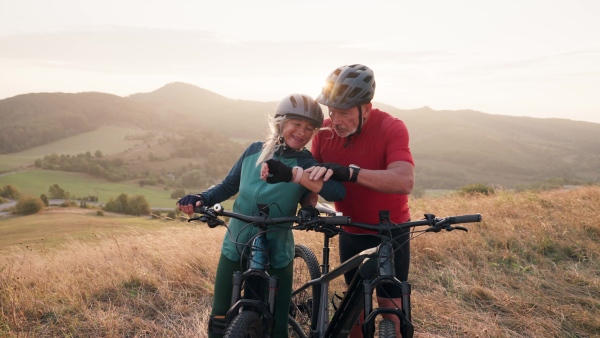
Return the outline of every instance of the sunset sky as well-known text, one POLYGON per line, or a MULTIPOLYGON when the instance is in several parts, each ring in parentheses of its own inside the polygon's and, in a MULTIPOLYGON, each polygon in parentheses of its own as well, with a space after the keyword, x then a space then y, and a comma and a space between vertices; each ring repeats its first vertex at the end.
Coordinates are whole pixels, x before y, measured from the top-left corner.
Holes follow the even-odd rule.
POLYGON ((155 90, 171 82, 186 82, 234 99, 277 101, 286 94, 300 92, 316 97, 326 76, 339 65, 364 63, 374 70, 377 83, 376 100, 405 110, 427 106, 437 110, 471 109, 492 114, 539 117, 556 117, 600 123, 600 0, 536 0, 508 1, 464 0, 305 1, 244 1, 66 0, 41 1, 29 0, 0 0, 0 99, 31 92, 70 92, 99 91, 123 96, 155 90))

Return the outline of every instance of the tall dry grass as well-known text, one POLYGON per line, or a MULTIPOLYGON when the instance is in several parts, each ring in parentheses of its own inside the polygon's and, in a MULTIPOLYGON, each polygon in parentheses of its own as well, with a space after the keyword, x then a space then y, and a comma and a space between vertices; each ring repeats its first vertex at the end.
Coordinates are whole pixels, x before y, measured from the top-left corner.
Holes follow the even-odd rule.
MULTIPOLYGON (((423 235, 413 240, 410 280, 413 286, 412 303, 416 337, 600 337, 600 226, 596 221, 600 212, 600 187, 586 187, 569 191, 530 192, 516 193, 501 191, 492 196, 452 196, 441 198, 426 198, 410 201, 414 220, 427 213, 443 216, 478 212, 483 215, 484 223, 469 225, 469 233, 455 232, 423 235)), ((174 227, 152 232, 105 238, 97 244, 73 242, 61 249, 48 252, 15 251, 0 258, 0 337, 206 337, 206 323, 210 306, 214 272, 224 229, 209 229, 203 225, 174 227)), ((319 234, 296 232, 296 241, 307 244, 320 253, 322 238, 319 234)), ((336 240, 332 240, 332 265, 337 264, 336 255, 336 240)), ((334 288, 343 288, 339 282, 334 288)))
POLYGON ((205 337, 207 317, 212 303, 211 297, 216 263, 224 230, 220 229, 209 230, 206 226, 179 226, 158 231, 115 237, 106 237, 97 244, 73 242, 58 250, 47 252, 17 251, 0 258, 0 336, 41 337, 205 337))
POLYGON ((600 225, 597 221, 600 210, 600 187, 588 187, 569 191, 561 191, 512 193, 503 191, 491 197, 478 196, 462 198, 454 197, 437 200, 417 200, 412 206, 414 215, 425 212, 433 212, 439 215, 481 212, 484 220, 483 224, 470 226, 469 234, 460 233, 438 234, 413 240, 411 278, 413 286, 414 321, 419 331, 454 337, 600 337, 600 225))

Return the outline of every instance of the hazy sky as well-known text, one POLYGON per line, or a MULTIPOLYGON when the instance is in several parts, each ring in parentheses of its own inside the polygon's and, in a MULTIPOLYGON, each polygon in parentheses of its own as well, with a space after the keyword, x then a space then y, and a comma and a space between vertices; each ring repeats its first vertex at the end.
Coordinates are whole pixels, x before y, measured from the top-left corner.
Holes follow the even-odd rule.
POLYGON ((491 1, 487 0, 353 1, 286 1, 114 0, 0 0, 0 99, 31 92, 68 92, 99 91, 123 96, 155 90, 171 82, 186 82, 234 99, 277 101, 288 93, 301 92, 316 97, 327 75, 339 65, 365 63, 375 71, 377 86, 375 100, 403 109, 427 106, 437 110, 471 109, 493 114, 541 117, 557 117, 600 123, 600 0, 523 0, 491 1))

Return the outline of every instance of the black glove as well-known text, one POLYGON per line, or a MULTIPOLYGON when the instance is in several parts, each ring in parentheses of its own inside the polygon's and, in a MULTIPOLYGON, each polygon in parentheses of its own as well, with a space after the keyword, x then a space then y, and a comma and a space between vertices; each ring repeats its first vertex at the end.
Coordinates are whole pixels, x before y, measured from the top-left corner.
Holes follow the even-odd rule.
POLYGON ((334 163, 326 162, 328 163, 323 163, 319 166, 324 167, 333 171, 333 173, 331 177, 330 178, 337 181, 344 182, 349 181, 350 179, 350 168, 334 163))
POLYGON ((278 160, 274 159, 270 159, 265 162, 268 166, 269 174, 266 180, 268 184, 269 183, 291 182, 293 178, 292 166, 290 167, 278 160))
POLYGON ((201 202, 200 206, 204 205, 204 201, 203 197, 199 194, 193 195, 190 194, 183 197, 179 200, 177 202, 180 206, 185 205, 190 205, 190 204, 196 207, 196 202, 200 201, 201 202))

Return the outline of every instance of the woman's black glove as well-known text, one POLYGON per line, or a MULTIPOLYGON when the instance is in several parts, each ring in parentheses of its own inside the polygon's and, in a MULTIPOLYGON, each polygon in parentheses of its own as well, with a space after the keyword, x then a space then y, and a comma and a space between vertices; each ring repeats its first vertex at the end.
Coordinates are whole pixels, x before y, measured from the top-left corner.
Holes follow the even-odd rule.
POLYGON ((280 161, 275 159, 270 159, 265 162, 268 166, 269 174, 266 179, 267 183, 291 182, 293 178, 293 174, 292 170, 293 168, 288 166, 280 161))
POLYGON ((327 163, 323 163, 319 165, 319 166, 332 170, 333 174, 330 178, 337 181, 344 182, 349 181, 350 179, 350 168, 345 166, 340 165, 336 163, 332 163, 328 162, 327 163))
POLYGON ((178 199, 177 204, 181 206, 188 205, 192 205, 196 208, 196 204, 199 200, 201 202, 200 206, 202 206, 204 203, 203 197, 199 194, 193 195, 190 194, 183 197, 179 200, 178 199))

